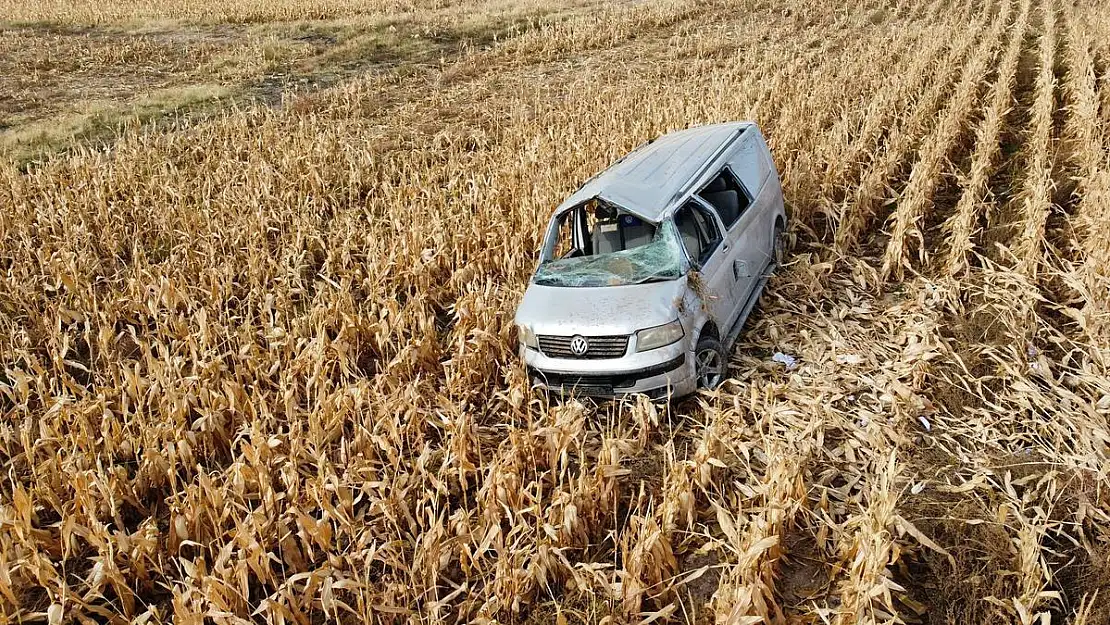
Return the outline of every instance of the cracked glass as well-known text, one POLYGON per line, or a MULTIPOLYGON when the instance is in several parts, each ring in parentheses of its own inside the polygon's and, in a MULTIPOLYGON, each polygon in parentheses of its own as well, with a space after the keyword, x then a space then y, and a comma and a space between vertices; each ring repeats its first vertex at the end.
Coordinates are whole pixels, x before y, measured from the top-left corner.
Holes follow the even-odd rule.
POLYGON ((652 224, 610 205, 592 200, 561 215, 553 222, 541 261, 534 278, 535 284, 562 287, 595 287, 628 285, 676 279, 684 275, 688 268, 679 232, 671 219, 659 224, 652 224))

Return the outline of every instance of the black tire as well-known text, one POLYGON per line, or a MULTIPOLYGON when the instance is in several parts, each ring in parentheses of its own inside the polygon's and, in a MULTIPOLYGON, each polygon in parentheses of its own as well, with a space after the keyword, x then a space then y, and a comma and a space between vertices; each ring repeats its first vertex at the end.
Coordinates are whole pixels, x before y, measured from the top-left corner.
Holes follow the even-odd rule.
POLYGON ((781 224, 776 224, 774 231, 772 245, 773 243, 773 259, 776 270, 785 263, 786 255, 786 250, 787 244, 785 231, 781 224))
POLYGON ((703 335, 698 340, 694 355, 698 388, 712 390, 719 386, 726 376, 728 367, 728 360, 723 347, 719 340, 709 335, 703 335))

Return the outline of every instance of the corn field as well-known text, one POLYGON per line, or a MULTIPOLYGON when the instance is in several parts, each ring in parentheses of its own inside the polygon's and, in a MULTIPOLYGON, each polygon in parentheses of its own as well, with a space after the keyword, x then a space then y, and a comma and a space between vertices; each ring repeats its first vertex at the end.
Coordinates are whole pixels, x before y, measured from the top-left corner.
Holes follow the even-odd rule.
MULTIPOLYGON (((416 71, 383 73, 156 131, 133 127, 106 148, 79 147, 28 167, 0 167, 0 622, 157 623, 870 623, 1110 624, 1110 8, 1094 0, 865 0, 850 7, 831 0, 663 1, 589 5, 569 17, 537 21, 491 45, 416 71), (791 260, 772 280, 731 355, 730 380, 681 403, 556 401, 533 391, 518 359, 512 320, 553 207, 593 174, 648 138, 686 126, 737 119, 761 124, 782 175, 790 221, 791 260), (798 359, 790 369, 770 359, 776 351, 798 359)), ((3 2, 25 19, 101 19, 160 5, 3 2)), ((166 2, 170 16, 225 12, 283 20, 300 5, 166 2)), ((438 2, 374 2, 374 11, 419 11, 438 2)), ((359 10, 355 3, 331 0, 320 12, 359 10)))

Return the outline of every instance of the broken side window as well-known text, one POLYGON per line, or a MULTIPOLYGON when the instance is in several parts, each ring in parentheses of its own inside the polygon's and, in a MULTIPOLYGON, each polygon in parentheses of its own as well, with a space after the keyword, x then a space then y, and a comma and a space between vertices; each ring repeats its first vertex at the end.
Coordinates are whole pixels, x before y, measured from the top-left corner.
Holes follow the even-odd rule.
POLYGON ((707 209, 692 199, 676 212, 674 219, 683 244, 690 258, 700 263, 705 263, 722 241, 722 236, 712 216, 707 209))

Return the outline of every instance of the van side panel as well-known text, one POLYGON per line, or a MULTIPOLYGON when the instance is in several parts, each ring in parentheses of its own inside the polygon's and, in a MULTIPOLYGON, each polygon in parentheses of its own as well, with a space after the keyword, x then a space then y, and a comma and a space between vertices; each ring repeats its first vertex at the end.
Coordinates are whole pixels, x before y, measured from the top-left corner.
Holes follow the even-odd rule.
POLYGON ((778 178, 778 173, 773 161, 773 159, 768 145, 764 137, 760 131, 757 128, 754 132, 755 139, 758 144, 764 166, 769 173, 773 171, 778 178))
POLYGON ((751 248, 748 252, 753 271, 759 272, 770 262, 774 243, 773 236, 775 222, 780 216, 785 220, 781 183, 766 142, 759 129, 753 127, 743 134, 737 141, 728 163, 752 196, 752 202, 747 212, 752 213, 741 218, 745 228, 754 231, 743 237, 743 245, 751 248))
POLYGON ((769 198, 774 216, 769 220, 772 228, 776 217, 781 217, 783 222, 786 223, 786 217, 780 176, 775 165, 768 145, 763 135, 758 129, 754 129, 753 134, 758 144, 760 155, 768 177, 764 184, 771 185, 767 190, 771 192, 769 198))

